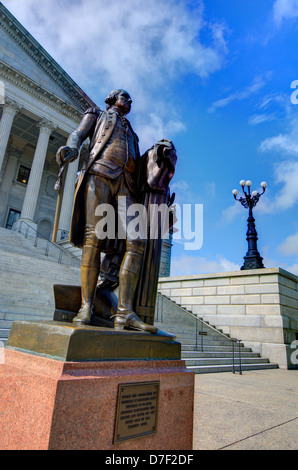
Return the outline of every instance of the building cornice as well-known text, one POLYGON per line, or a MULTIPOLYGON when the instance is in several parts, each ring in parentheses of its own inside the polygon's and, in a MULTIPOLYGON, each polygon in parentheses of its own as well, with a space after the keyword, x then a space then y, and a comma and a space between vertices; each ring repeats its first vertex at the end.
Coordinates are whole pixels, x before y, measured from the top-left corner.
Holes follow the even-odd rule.
POLYGON ((11 83, 17 87, 32 95, 40 101, 50 106, 63 115, 76 122, 80 121, 83 112, 78 110, 77 107, 73 106, 42 86, 41 85, 4 62, 0 58, 0 79, 11 83))
POLYGON ((73 107, 79 111, 84 112, 89 107, 96 105, 71 78, 47 52, 4 6, 0 1, 0 26, 31 58, 38 64, 41 69, 45 71, 48 75, 69 97, 73 103, 73 107))

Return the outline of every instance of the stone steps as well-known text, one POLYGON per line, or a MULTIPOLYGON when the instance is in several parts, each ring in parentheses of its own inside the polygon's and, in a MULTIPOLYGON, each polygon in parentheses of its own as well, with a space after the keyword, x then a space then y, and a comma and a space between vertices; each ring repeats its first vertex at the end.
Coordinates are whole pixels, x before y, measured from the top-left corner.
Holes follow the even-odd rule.
POLYGON ((56 263, 50 260, 41 260, 38 258, 33 258, 23 255, 18 255, 10 253, 5 252, 0 249, 1 261, 1 269, 0 267, 2 273, 7 273, 11 272, 17 275, 28 274, 28 268, 30 271, 30 266, 34 265, 35 270, 32 274, 45 276, 46 273, 50 275, 53 274, 59 276, 60 267, 66 268, 63 273, 73 273, 72 268, 77 270, 80 268, 75 268, 56 263), (29 265, 28 257, 31 260, 29 265), (45 272, 45 266, 47 267, 45 272), (48 263, 45 265, 44 263, 48 263))
MULTIPOLYGON (((231 350, 232 349, 232 345, 230 342, 218 340, 213 341, 208 339, 204 339, 204 341, 202 344, 199 340, 197 343, 197 344, 193 341, 195 340, 190 341, 186 341, 186 343, 183 339, 177 340, 180 342, 185 346, 192 346, 198 349, 201 349, 201 345, 203 344, 203 348, 208 347, 206 346, 213 347, 224 347, 231 346, 231 350)), ((234 345, 235 350, 238 349, 238 345, 237 344, 237 349, 234 345)))
MULTIPOLYGON (((200 365, 201 366, 187 367, 191 370, 196 374, 217 373, 229 372, 233 372, 233 365, 204 365, 206 366, 200 365)), ((269 363, 257 364, 253 363, 251 364, 245 364, 241 366, 241 371, 261 370, 268 369, 276 369, 279 367, 275 364, 269 363)), ((235 368, 235 372, 238 373, 240 372, 240 369, 237 365, 235 368)))
POLYGON ((79 248, 72 246, 68 241, 64 240, 63 241, 59 241, 57 244, 66 252, 70 254, 76 258, 80 260, 81 260, 82 252, 83 251, 79 248))
MULTIPOLYGON (((186 361, 186 366, 192 369, 198 366, 202 366, 225 365, 232 365, 233 363, 233 357, 222 357, 210 358, 206 357, 200 358, 186 358, 182 359, 186 361)), ((268 364, 270 360, 259 357, 243 357, 235 356, 234 361, 238 366, 241 361, 241 365, 248 364, 264 364, 262 363, 268 364)))
MULTIPOLYGON (((202 351, 198 350, 194 351, 187 351, 183 350, 182 353, 182 359, 185 360, 189 360, 201 358, 205 359, 212 358, 232 358, 232 351, 223 351, 220 347, 220 351, 214 351, 212 347, 209 351, 202 351)), ((244 351, 246 352, 241 351, 241 358, 249 358, 253 357, 258 358, 260 357, 258 353, 254 353, 250 351, 244 351)), ((239 358, 239 352, 235 350, 235 357, 239 358)))
POLYGON ((155 324, 161 329, 170 333, 176 334, 176 338, 181 344, 181 354, 182 358, 186 363, 186 367, 197 374, 223 372, 240 372, 239 364, 241 363, 241 371, 250 370, 272 369, 279 367, 275 364, 271 364, 267 358, 263 358, 257 353, 252 352, 250 348, 245 347, 242 343, 237 342, 234 346, 234 359, 233 356, 233 345, 231 339, 228 335, 224 335, 221 331, 210 325, 206 322, 202 323, 191 312, 165 296, 158 294, 159 299, 157 303, 158 308, 164 307, 164 312, 158 312, 158 319, 162 318, 164 321, 155 324), (196 331, 195 322, 199 321, 199 326, 196 332, 203 331, 204 335, 197 334, 197 341, 195 334, 196 331), (192 327, 184 324, 192 322, 192 327))
MULTIPOLYGON (((178 336, 184 337, 185 339, 189 338, 193 338, 194 334, 195 330, 196 332, 195 326, 178 326, 174 323, 177 323, 182 320, 179 318, 172 321, 174 322, 172 323, 163 323, 156 321, 155 322, 156 325, 160 325, 162 327, 166 330, 171 327, 171 331, 178 336)), ((218 337, 222 336, 222 332, 219 330, 210 328, 211 325, 206 326, 199 323, 198 321, 198 335, 204 335, 205 331, 208 330, 208 335, 211 336, 218 337)), ((194 317, 193 322, 197 321, 194 317)))
MULTIPOLYGON (((232 345, 218 345, 214 344, 208 345, 204 344, 203 349, 204 352, 213 352, 211 351, 218 352, 220 351, 225 352, 230 352, 234 351, 232 345)), ((183 351, 187 352, 192 351, 196 352, 201 351, 200 345, 196 346, 195 344, 189 345, 184 345, 183 343, 183 351)), ((242 353, 243 352, 251 352, 251 348, 248 348, 240 344, 241 348, 241 355, 242 353)), ((235 355, 238 350, 238 348, 235 348, 235 355)))
POLYGON ((54 305, 50 300, 47 304, 43 303, 32 305, 28 303, 24 305, 16 303, 12 303, 11 306, 7 305, 3 305, 1 306, 3 317, 2 319, 9 320, 16 320, 20 315, 29 316, 34 316, 38 315, 43 317, 51 312, 53 316, 54 310, 54 305))
POLYGON ((0 329, 0 337, 3 341, 3 339, 7 339, 9 335, 9 329, 5 328, 6 329, 0 329))
MULTIPOLYGON (((68 272, 63 269, 55 273, 55 269, 53 272, 48 271, 48 277, 41 277, 46 275, 44 272, 36 270, 36 274, 30 279, 26 278, 26 273, 20 274, 15 274, 12 272, 7 271, 7 273, 0 273, 0 278, 1 292, 13 293, 16 294, 16 290, 15 286, 17 286, 17 292, 26 292, 29 288, 32 293, 35 288, 36 291, 48 288, 52 281, 54 280, 54 283, 62 283, 74 285, 80 285, 79 272, 68 272), (14 286, 12 281, 16 281, 16 285, 15 283, 14 286)), ((0 254, 1 257, 1 251, 0 254)))
MULTIPOLYGON (((21 234, 0 228, 0 257, 1 261, 0 268, 0 341, 6 343, 12 323, 14 320, 29 320, 27 321, 50 320, 53 318, 54 308, 54 301, 53 284, 80 285, 80 273, 79 262, 77 267, 64 264, 59 264, 55 258, 51 256, 47 257, 42 254, 42 250, 37 251, 34 245, 34 240, 26 239, 21 234)), ((39 239, 38 244, 45 241, 39 239)))
POLYGON ((25 238, 24 234, 2 228, 0 228, 0 248, 1 250, 15 253, 29 255, 34 258, 47 259, 57 262, 59 261, 63 264, 71 266, 79 267, 80 262, 73 254, 71 251, 66 251, 61 247, 57 244, 53 244, 44 239, 32 237, 25 238))
POLYGON ((6 344, 13 321, 5 320, 1 317, 3 317, 3 315, 0 311, 0 346, 1 348, 1 343, 2 341, 5 345, 6 344))
MULTIPOLYGON (((5 330, 10 328, 12 325, 12 321, 1 319, 0 320, 0 329, 5 329, 5 330)), ((2 314, 1 313, 0 311, 0 318, 2 314)))

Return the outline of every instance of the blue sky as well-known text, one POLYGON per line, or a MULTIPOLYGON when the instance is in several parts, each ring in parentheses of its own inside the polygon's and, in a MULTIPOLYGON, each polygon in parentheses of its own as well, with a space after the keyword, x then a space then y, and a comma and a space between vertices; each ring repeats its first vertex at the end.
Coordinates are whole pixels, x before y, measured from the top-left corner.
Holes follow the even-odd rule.
POLYGON ((176 193, 178 204, 204 204, 203 245, 200 250, 185 251, 184 240, 174 242, 172 254, 172 275, 181 275, 238 270, 247 251, 246 232, 247 211, 233 200, 233 188, 240 190, 239 181, 250 179, 253 183, 253 189, 259 190, 261 181, 268 182, 268 188, 255 211, 256 224, 259 237, 258 247, 266 267, 281 267, 298 275, 298 105, 291 98, 293 81, 298 80, 298 51, 297 44, 298 22, 298 0, 206 0, 202 1, 154 0, 42 0, 2 0, 4 4, 78 84, 100 107, 104 109, 104 98, 113 88, 126 88, 133 98, 133 108, 129 117, 140 139, 143 152, 162 137, 172 139, 179 155, 176 173, 171 186, 176 193))

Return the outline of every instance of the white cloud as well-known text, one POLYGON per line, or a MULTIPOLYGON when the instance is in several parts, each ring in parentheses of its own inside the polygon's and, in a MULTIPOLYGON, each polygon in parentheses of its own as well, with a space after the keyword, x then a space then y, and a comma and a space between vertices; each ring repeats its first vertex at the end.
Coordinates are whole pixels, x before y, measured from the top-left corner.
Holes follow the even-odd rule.
POLYGON ((263 263, 266 269, 267 268, 281 268, 291 273, 298 274, 298 263, 294 260, 293 264, 290 265, 289 262, 285 261, 283 255, 282 259, 278 259, 271 256, 274 252, 274 251, 271 246, 263 246, 262 248, 261 255, 263 258, 263 263))
POLYGON ((273 6, 273 19, 275 23, 277 26, 281 26, 282 22, 289 19, 298 18, 298 0, 276 0, 273 6))
POLYGON ((298 255, 298 231, 297 233, 286 238, 286 240, 278 247, 279 251, 285 255, 289 256, 290 255, 298 255))
POLYGON ((252 95, 256 93, 262 89, 266 84, 267 80, 271 77, 272 73, 268 71, 267 73, 259 75, 255 77, 252 83, 248 86, 241 90, 239 90, 230 94, 224 98, 218 100, 212 103, 208 110, 211 113, 219 109, 227 106, 231 103, 235 101, 241 101, 247 99, 252 95))
POLYGON ((261 152, 269 152, 276 153, 280 157, 288 158, 287 159, 276 164, 275 165, 275 183, 281 185, 281 189, 276 195, 274 199, 264 207, 264 211, 271 212, 288 209, 298 203, 298 129, 298 120, 293 119, 290 125, 289 131, 266 139, 261 143, 259 148, 261 152))
POLYGON ((268 109, 271 105, 279 106, 282 110, 287 112, 288 114, 291 109, 292 108, 290 103, 288 94, 280 93, 275 93, 271 94, 266 94, 262 99, 262 100, 258 106, 258 109, 263 111, 268 109))
POLYGON ((298 263, 294 263, 293 265, 287 266, 284 268, 285 270, 298 276, 298 263))
POLYGON ((264 152, 265 151, 269 151, 280 152, 283 154, 290 155, 298 158, 298 121, 294 120, 291 124, 291 128, 290 132, 265 139, 260 145, 260 150, 264 152))
POLYGON ((237 202, 223 210, 221 220, 226 223, 228 223, 232 222, 235 218, 236 217, 238 217, 244 214, 245 213, 243 208, 239 202, 237 202))
POLYGON ((280 189, 275 195, 274 197, 262 199, 262 203, 257 206, 256 210, 263 214, 270 213, 278 213, 276 212, 290 209, 298 203, 298 162, 294 161, 285 161, 275 165, 275 175, 274 180, 275 184, 279 185, 280 189))
POLYGON ((279 120, 284 119, 290 116, 293 107, 292 106, 288 95, 275 93, 274 94, 266 95, 262 98, 261 102, 256 106, 256 113, 249 118, 249 125, 256 125, 275 120, 279 120))
POLYGON ((292 264, 291 265, 283 261, 281 262, 279 262, 271 258, 264 256, 263 262, 265 267, 268 268, 274 268, 278 267, 287 271, 290 273, 292 273, 298 275, 298 263, 295 262, 292 264))
POLYGON ((95 96, 100 96, 102 101, 98 105, 103 108, 105 96, 114 88, 123 88, 131 93, 133 100, 133 117, 140 127, 135 130, 144 132, 146 144, 153 134, 158 138, 172 138, 164 133, 174 134, 185 129, 183 124, 174 114, 175 104, 171 102, 171 84, 184 75, 190 73, 205 78, 222 67, 227 51, 227 46, 224 36, 225 28, 222 24, 208 21, 204 17, 202 1, 194 2, 188 8, 188 3, 177 0, 101 0, 52 0, 48 1, 32 0, 3 0, 4 4, 54 58, 87 93, 96 102, 95 96), (209 31, 212 39, 206 45, 199 39, 202 28, 209 31), (143 119, 151 112, 149 118, 143 119))
POLYGON ((277 118, 273 115, 267 114, 255 114, 249 118, 249 125, 253 126, 256 125, 276 119, 277 118))
POLYGON ((287 209, 293 207, 298 201, 298 162, 291 162, 284 162, 279 165, 277 169, 277 183, 283 184, 282 189, 276 197, 275 204, 275 209, 287 209))
POLYGON ((176 196, 175 204, 176 203, 180 205, 184 203, 191 203, 194 201, 193 198, 193 193, 189 183, 184 180, 176 180, 171 184, 171 188, 172 192, 175 192, 176 196))
MULTIPOLYGON (((187 181, 183 180, 175 180, 171 184, 171 191, 176 193, 176 198, 175 203, 180 205, 182 207, 183 204, 189 204, 193 205, 198 204, 208 205, 216 196, 216 183, 213 181, 206 181, 202 184, 195 186, 191 186, 187 181)), ((182 160, 178 161, 178 165, 183 165, 183 155, 181 159, 182 160)), ((179 154, 178 157, 179 160, 179 154)))
POLYGON ((179 257, 173 257, 171 263, 171 276, 190 275, 233 271, 238 271, 240 268, 240 266, 232 262, 221 256, 217 256, 216 259, 211 260, 204 257, 183 255, 179 257))
POLYGON ((140 114, 138 114, 135 120, 136 127, 142 129, 141 133, 141 137, 140 148, 142 153, 152 146, 152 144, 161 139, 166 138, 172 141, 174 137, 177 133, 187 130, 184 124, 178 120, 167 120, 162 118, 163 114, 159 115, 155 113, 150 113, 146 115, 146 119, 140 114))

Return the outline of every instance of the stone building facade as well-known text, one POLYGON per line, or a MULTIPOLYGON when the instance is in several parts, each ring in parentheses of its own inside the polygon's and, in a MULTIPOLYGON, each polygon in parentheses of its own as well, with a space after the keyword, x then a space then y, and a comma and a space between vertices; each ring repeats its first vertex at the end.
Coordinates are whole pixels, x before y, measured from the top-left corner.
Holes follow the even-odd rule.
MULTIPOLYGON (((57 177, 58 169, 55 157, 57 149, 66 142, 68 136, 77 126, 84 111, 95 104, 61 67, 0 2, 0 227, 24 231, 31 227, 47 238, 51 237, 55 218, 57 197, 54 187, 57 177)), ((58 230, 58 240, 65 238, 68 234, 72 210, 75 182, 79 165, 79 158, 68 166, 58 230)), ((168 241, 164 244, 161 265, 161 275, 170 275, 170 261, 171 245, 168 241)))
MULTIPOLYGON (((1 88, 0 105, 1 109, 0 132, 0 226, 9 229, 23 221, 39 231, 50 238, 54 223, 57 195, 54 189, 58 169, 55 159, 56 152, 60 145, 64 145, 69 134, 77 125, 85 109, 95 105, 92 101, 2 4, 0 4, 0 74, 1 88)), ((58 234, 68 230, 71 216, 74 187, 79 161, 69 164, 65 185, 65 189, 58 234)))

